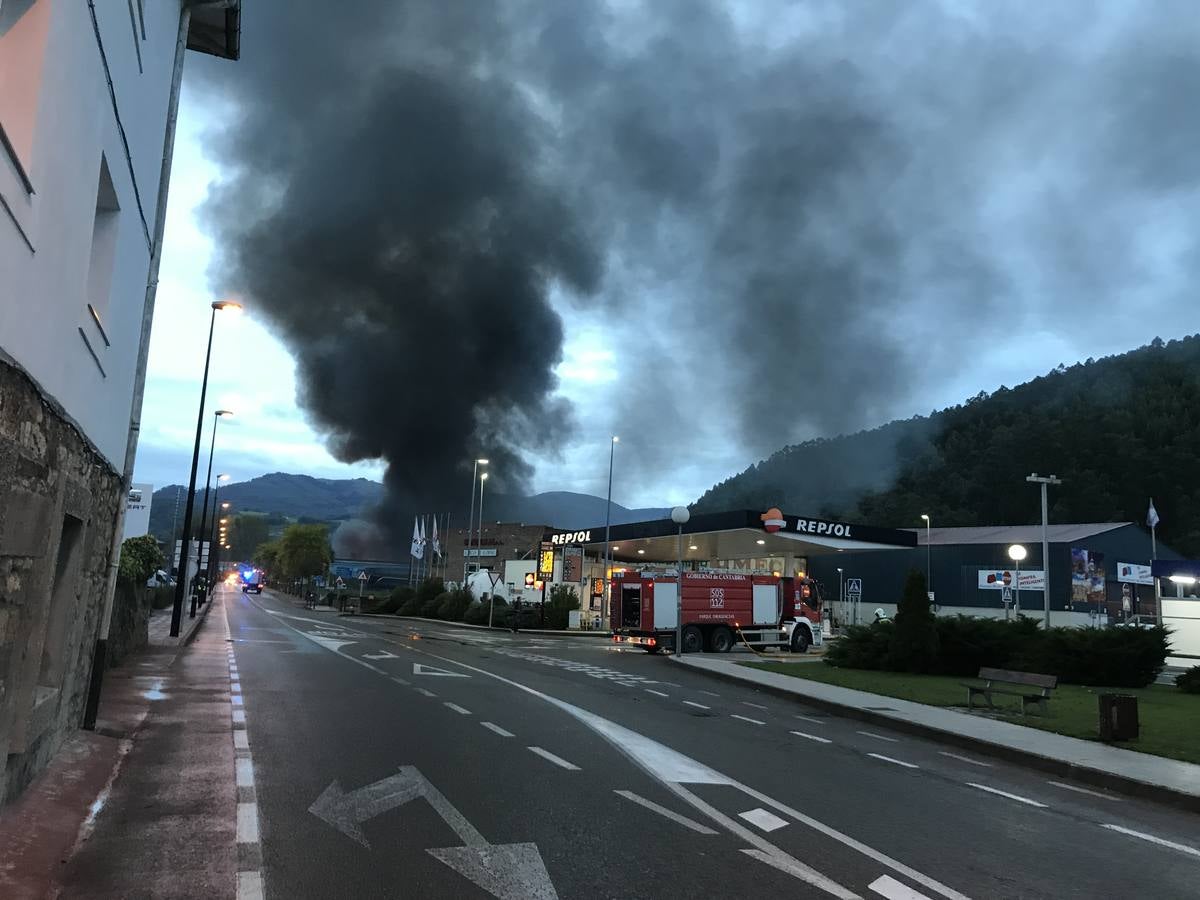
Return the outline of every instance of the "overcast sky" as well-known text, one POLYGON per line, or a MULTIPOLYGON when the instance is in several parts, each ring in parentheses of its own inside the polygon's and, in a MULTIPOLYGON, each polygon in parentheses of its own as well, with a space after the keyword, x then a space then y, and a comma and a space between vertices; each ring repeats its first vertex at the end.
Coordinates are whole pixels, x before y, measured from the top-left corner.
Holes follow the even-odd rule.
POLYGON ((209 300, 236 291, 248 314, 218 318, 209 396, 238 415, 220 430, 217 468, 240 480, 270 471, 383 478, 399 499, 462 493, 457 459, 487 451, 512 469, 513 487, 604 493, 610 433, 620 434, 613 499, 630 506, 683 503, 781 445, 927 412, 1070 363, 1195 331, 1200 260, 1200 21, 1191 2, 921 3, 622 3, 370 2, 326 32, 321 3, 297 2, 287 18, 267 0, 246 5, 241 63, 188 59, 136 479, 160 484, 187 480, 209 300))

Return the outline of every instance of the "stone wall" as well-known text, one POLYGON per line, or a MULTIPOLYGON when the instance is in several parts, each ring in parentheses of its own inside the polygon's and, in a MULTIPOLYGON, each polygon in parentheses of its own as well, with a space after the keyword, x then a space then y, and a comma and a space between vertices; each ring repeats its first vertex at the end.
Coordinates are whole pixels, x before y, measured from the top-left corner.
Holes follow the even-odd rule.
POLYGON ((78 727, 86 698, 93 650, 103 609, 105 579, 121 492, 121 478, 21 369, 0 358, 0 765, 0 805, 15 797, 56 753, 66 737, 78 727))

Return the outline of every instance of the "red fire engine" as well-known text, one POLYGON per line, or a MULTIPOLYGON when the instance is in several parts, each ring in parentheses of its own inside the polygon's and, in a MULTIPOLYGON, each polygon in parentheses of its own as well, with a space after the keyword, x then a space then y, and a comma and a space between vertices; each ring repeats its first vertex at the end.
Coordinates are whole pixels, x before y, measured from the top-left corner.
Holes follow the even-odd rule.
MULTIPOLYGON (((777 645, 799 653, 822 643, 820 584, 811 579, 725 572, 685 572, 683 576, 682 609, 682 647, 685 652, 728 652, 739 638, 756 647, 777 645)), ((615 642, 641 646, 649 652, 675 648, 679 577, 627 571, 614 573, 612 585, 611 625, 615 642)))

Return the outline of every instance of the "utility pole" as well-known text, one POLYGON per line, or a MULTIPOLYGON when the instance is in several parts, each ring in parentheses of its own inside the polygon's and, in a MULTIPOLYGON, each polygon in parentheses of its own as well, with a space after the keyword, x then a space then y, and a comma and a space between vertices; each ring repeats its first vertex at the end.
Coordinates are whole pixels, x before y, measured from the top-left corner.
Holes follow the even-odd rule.
POLYGON ((1049 630, 1050 624, 1050 572, 1048 548, 1048 485, 1060 486, 1063 481, 1054 475, 1046 476, 1038 476, 1036 472, 1026 478, 1027 482, 1040 484, 1041 496, 1042 524, 1042 552, 1043 574, 1044 614, 1044 627, 1049 630))

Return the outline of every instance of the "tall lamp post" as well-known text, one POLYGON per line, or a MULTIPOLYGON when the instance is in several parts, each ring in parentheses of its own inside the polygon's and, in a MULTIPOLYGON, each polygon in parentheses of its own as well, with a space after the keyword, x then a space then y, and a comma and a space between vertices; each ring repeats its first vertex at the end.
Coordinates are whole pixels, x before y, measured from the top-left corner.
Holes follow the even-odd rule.
MULTIPOLYGON (((202 555, 204 540, 209 534, 207 517, 208 511, 208 501, 212 475, 212 469, 217 427, 219 421, 222 417, 234 415, 230 410, 221 409, 215 411, 210 446, 210 453, 207 470, 203 504, 201 526, 199 532, 198 554, 202 555)), ((194 618, 196 614, 197 600, 196 591, 192 590, 191 597, 190 617, 194 618)), ((207 576, 211 574, 212 541, 209 541, 209 555, 208 564, 205 571, 207 576)), ((215 494, 213 510, 215 520, 216 516, 215 494)), ((199 557, 196 564, 199 576, 199 557)))
POLYGON ((922 514, 921 517, 926 523, 927 538, 926 542, 927 552, 927 592, 931 595, 933 594, 931 570, 931 517, 927 514, 922 514))
POLYGON ((202 380, 202 384, 192 462, 190 471, 188 492, 180 552, 180 557, 169 636, 175 637, 179 635, 182 616, 184 594, 187 586, 187 577, 189 548, 192 532, 192 517, 194 509, 194 500, 205 406, 207 383, 210 363, 216 311, 225 310, 235 312, 241 310, 241 305, 232 301, 216 301, 211 304, 212 311, 202 380))
POLYGON ((216 570, 215 559, 216 555, 213 551, 219 528, 220 543, 223 543, 227 532, 227 523, 218 510, 229 506, 228 502, 222 504, 218 503, 220 485, 222 481, 228 481, 231 476, 222 472, 218 475, 214 488, 213 517, 212 533, 210 537, 210 546, 208 571, 209 599, 211 599, 211 592, 216 570))
POLYGON ((1040 484, 1042 519, 1042 551, 1044 610, 1044 627, 1049 630, 1050 624, 1050 571, 1048 549, 1048 498, 1047 491, 1048 485, 1061 485, 1063 481, 1054 475, 1046 476, 1038 476, 1036 472, 1026 478, 1027 482, 1040 484))
MULTIPOLYGON (((844 571, 842 567, 838 567, 837 570, 839 577, 839 594, 838 607, 845 617, 846 614, 845 605, 844 582, 844 571)), ((831 620, 830 625, 832 633, 833 622, 831 613, 831 620)))
POLYGON ((613 465, 616 445, 619 441, 619 436, 613 435, 610 442, 610 462, 606 508, 605 539, 605 557, 603 573, 604 585, 604 592, 602 596, 601 611, 602 621, 607 621, 610 615, 611 597, 610 573, 611 563, 610 540, 611 504, 613 473, 613 465))
POLYGON ((485 483, 488 477, 488 473, 484 472, 480 474, 479 481, 480 485, 479 492, 479 516, 478 537, 476 547, 476 554, 477 572, 481 570, 482 535, 484 488, 485 483))
POLYGON ((470 501, 470 512, 468 520, 468 531, 466 545, 464 551, 463 572, 462 581, 465 588, 467 578, 468 556, 467 550, 471 547, 474 522, 475 487, 478 476, 478 469, 480 465, 486 466, 490 461, 485 458, 478 458, 474 460, 470 501))
MULTIPOLYGON (((1014 608, 1017 615, 1020 616, 1020 567, 1021 561, 1025 559, 1027 555, 1027 551, 1025 547, 1015 543, 1008 548, 1008 554, 1011 560, 1015 563, 1016 569, 1016 587, 1014 608)), ((1006 607, 1006 621, 1008 618, 1008 611, 1006 607)))
POLYGON ((690 510, 685 506, 679 506, 672 509, 671 515, 672 521, 678 525, 678 537, 677 552, 678 564, 677 595, 677 620, 675 650, 677 656, 682 655, 682 596, 684 576, 682 561, 683 548, 682 539, 682 527, 690 520, 690 510))

